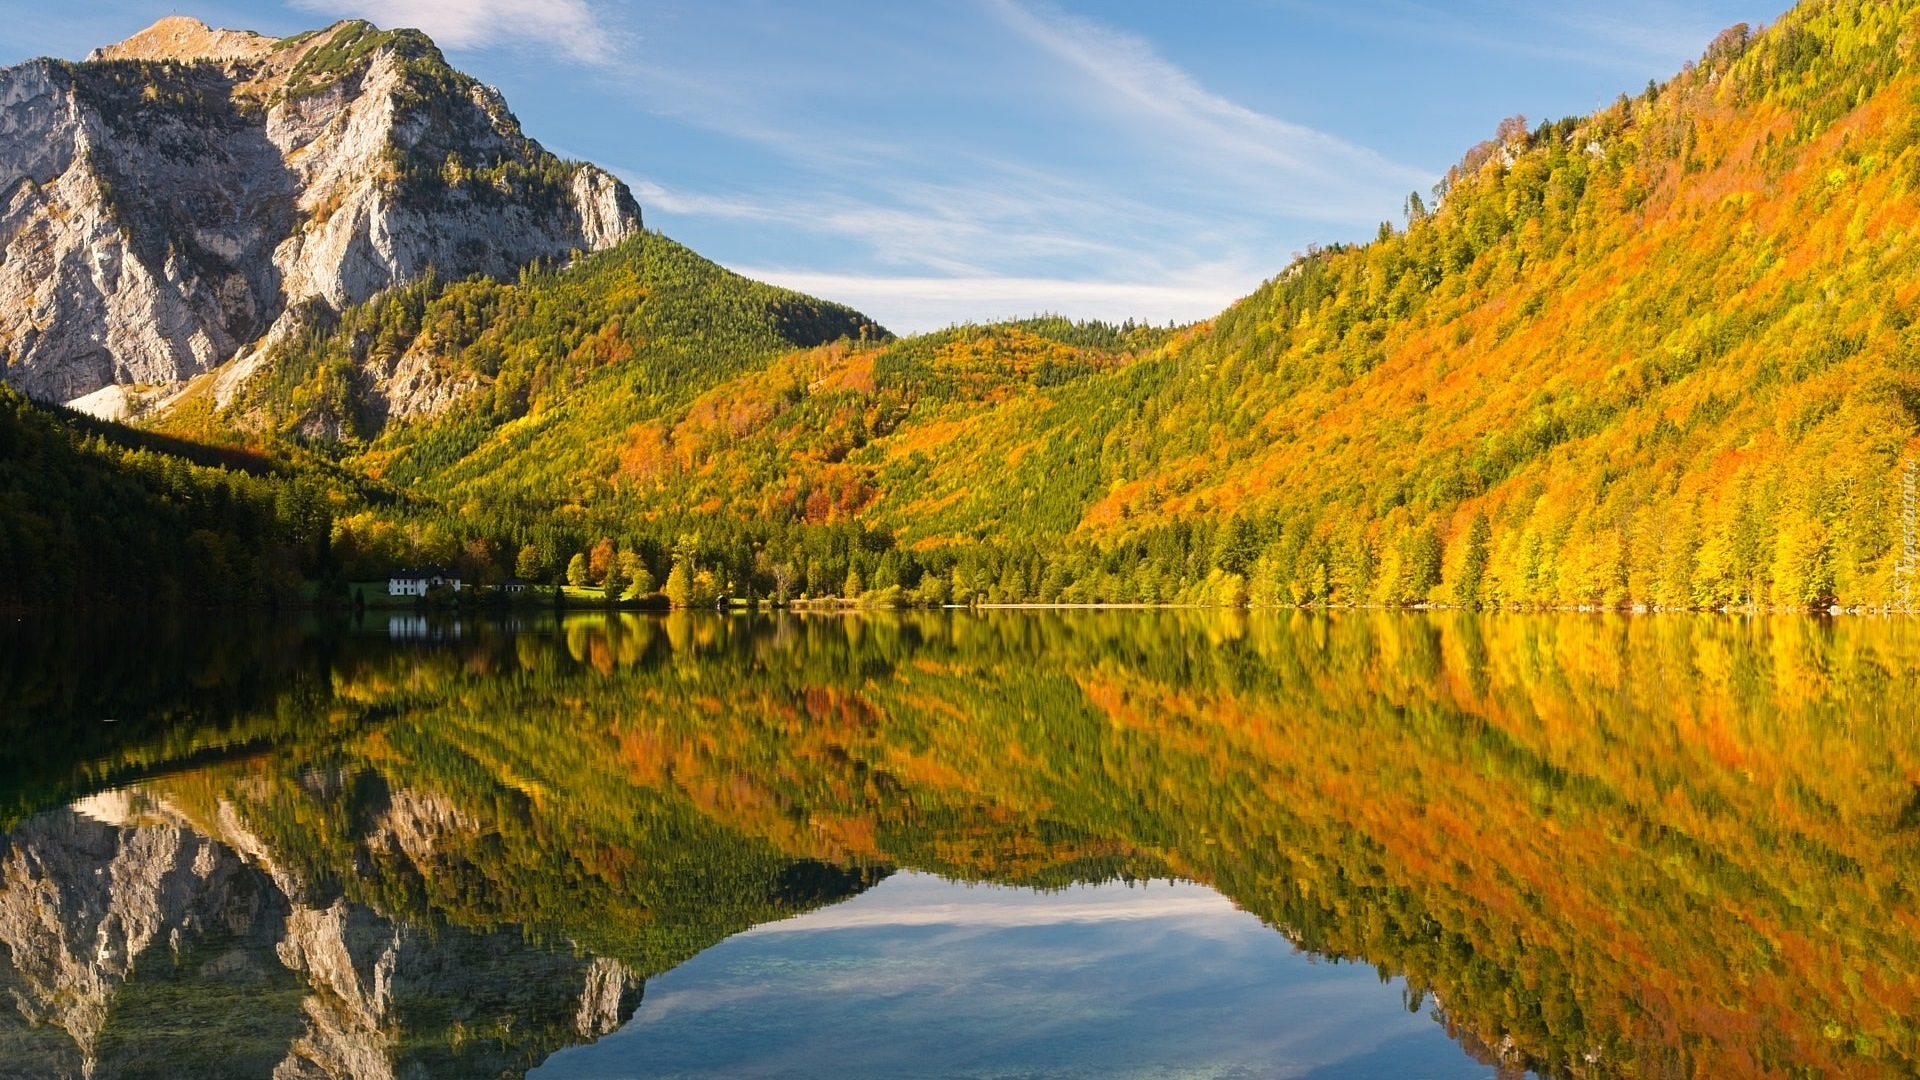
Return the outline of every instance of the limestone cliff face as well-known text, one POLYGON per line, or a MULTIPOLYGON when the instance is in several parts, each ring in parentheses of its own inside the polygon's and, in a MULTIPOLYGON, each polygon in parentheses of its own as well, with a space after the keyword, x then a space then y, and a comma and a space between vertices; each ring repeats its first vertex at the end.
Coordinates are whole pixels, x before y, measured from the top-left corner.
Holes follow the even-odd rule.
MULTIPOLYGON (((271 1076, 279 1080, 342 1080, 519 1075, 563 1045, 600 1038, 625 1023, 638 1005, 642 981, 620 962, 531 945, 516 928, 482 933, 448 925, 422 930, 336 896, 328 898, 285 871, 226 803, 205 831, 163 800, 131 792, 96 797, 28 821, 0 840, 0 1077, 107 1077, 124 1075, 271 1076)), ((400 792, 369 843, 426 856, 440 833, 470 825, 434 795, 400 792)))
POLYGON ((0 71, 0 368, 6 381, 41 399, 70 401, 116 385, 168 385, 202 374, 295 325, 318 305, 336 309, 424 276, 511 275, 530 262, 612 247, 641 231, 640 211, 623 183, 593 166, 561 162, 525 136, 497 93, 448 67, 430 41, 413 31, 385 33, 357 21, 282 42, 173 17, 80 63, 38 60, 0 71))

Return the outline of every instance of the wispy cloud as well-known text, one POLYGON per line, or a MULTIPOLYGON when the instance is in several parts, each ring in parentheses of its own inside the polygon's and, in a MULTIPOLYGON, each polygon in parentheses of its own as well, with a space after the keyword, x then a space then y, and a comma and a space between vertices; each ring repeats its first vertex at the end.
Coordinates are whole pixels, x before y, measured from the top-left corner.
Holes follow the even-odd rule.
POLYGON ((1647 63, 1669 68, 1701 55, 1724 26, 1695 12, 1662 4, 1627 3, 1605 11, 1559 10, 1552 5, 1528 6, 1531 13, 1542 21, 1565 28, 1570 39, 1587 43, 1589 47, 1575 51, 1592 63, 1625 53, 1647 63), (1593 42, 1605 43, 1606 48, 1590 48, 1593 42))
POLYGON ((1220 267, 1182 274, 1178 280, 1122 281, 1006 276, 901 277, 840 274, 761 267, 738 268, 749 277, 845 303, 867 313, 897 333, 923 332, 952 324, 1057 313, 1079 318, 1185 323, 1212 316, 1259 284, 1263 274, 1254 268, 1220 267))
POLYGON ((1638 72, 1650 69, 1666 73, 1701 53, 1721 27, 1691 8, 1634 0, 1620 0, 1600 11, 1588 6, 1490 0, 1443 4, 1409 0, 1368 5, 1316 0, 1277 0, 1282 7, 1321 22, 1363 30, 1371 34, 1450 45, 1488 53, 1548 61, 1608 72, 1638 72))
MULTIPOLYGON (((962 322, 1054 312, 1089 318, 1187 322, 1213 315, 1274 272, 1273 258, 1249 254, 1240 259, 1203 261, 1187 248, 1170 251, 1126 230, 1140 219, 1166 220, 1173 212, 1091 197, 925 186, 902 208, 882 208, 844 197, 750 197, 681 192, 639 177, 624 177, 648 211, 854 241, 895 271, 847 273, 761 262, 735 268, 746 276, 850 304, 898 332, 920 332, 962 322), (1008 268, 1064 265, 1085 268, 1080 275, 1009 272, 1008 268), (1112 216, 1102 225, 1089 220, 1095 214, 1112 216)), ((1195 219, 1184 234, 1206 246, 1207 222, 1195 219)))
POLYGON ((954 184, 898 179, 889 184, 882 202, 871 196, 832 194, 741 196, 676 191, 645 178, 622 174, 643 204, 667 214, 761 224, 857 241, 876 259, 889 266, 962 275, 1001 273, 1008 266, 1036 260, 1066 260, 1095 264, 1146 261, 1149 256, 1123 239, 1130 226, 1166 213, 1119 196, 1043 175, 1024 179, 1005 171, 954 184))
MULTIPOLYGON (((1264 275, 1239 269, 1246 262, 1269 274, 1323 227, 1342 237, 1391 215, 1409 189, 1425 189, 1435 177, 1324 132, 1247 107, 1210 90, 1143 40, 1088 19, 1011 0, 977 0, 958 9, 951 48, 923 58, 930 65, 978 66, 995 73, 974 103, 1005 111, 1007 127, 929 141, 920 128, 857 122, 824 128, 804 105, 819 91, 806 71, 796 77, 778 57, 746 78, 709 90, 683 80, 669 89, 676 115, 758 146, 795 171, 777 188, 725 191, 659 183, 650 175, 625 175, 644 204, 664 214, 746 229, 833 237, 864 252, 869 267, 902 275, 913 284, 910 295, 884 289, 888 300, 913 300, 915 323, 959 295, 934 285, 934 274, 962 279, 971 295, 1004 297, 1012 311, 1080 300, 1144 299, 1152 308, 1131 314, 1217 310, 1221 279, 1243 289, 1264 275), (1005 131, 1033 132, 1049 124, 1078 150, 1001 139, 1005 131), (1213 279, 1203 288, 1141 286, 1194 274, 1196 266, 1213 279), (1283 217, 1300 237, 1277 250, 1269 235, 1283 217), (1075 280, 1096 291, 1060 289, 1075 280), (1231 276, 1213 271, 1220 264, 1235 264, 1231 276), (1008 293, 1044 285, 1038 295, 1008 293)), ((873 73, 872 93, 923 94, 928 79, 894 64, 873 73)), ((878 297, 877 272, 832 279, 878 297)), ((648 73, 635 86, 658 92, 664 73, 648 73)))
POLYGON ((410 27, 424 31, 442 46, 457 49, 534 46, 593 64, 607 63, 615 56, 617 39, 586 0, 291 0, 291 5, 298 10, 336 16, 363 17, 385 28, 410 27))
POLYGON ((1246 915, 1222 897, 1180 896, 1141 900, 1126 904, 1095 901, 1075 904, 1040 904, 1011 899, 991 906, 959 903, 936 903, 889 909, 832 908, 793 920, 764 924, 747 933, 758 935, 856 929, 920 927, 958 927, 1007 928, 1153 920, 1179 920, 1246 919, 1246 915))
POLYGON ((1244 930, 1259 924, 1230 900, 1212 889, 1188 882, 1158 881, 1129 885, 1112 884, 1081 886, 1060 892, 1043 892, 1012 886, 961 884, 918 871, 905 871, 849 902, 750 929, 743 937, 831 930, 915 927, 1004 928, 1161 920, 1177 923, 1209 923, 1225 920, 1244 930))
POLYGON ((1079 72, 1092 92, 1086 99, 1095 107, 1120 113, 1129 129, 1149 128, 1158 141, 1192 155, 1197 168, 1239 174, 1241 179, 1262 182, 1272 193, 1274 210, 1325 220, 1376 221, 1385 194, 1432 183, 1432 176, 1323 132, 1254 110, 1207 90, 1194 76, 1160 56, 1146 41, 1074 15, 1013 0, 982 0, 987 9, 1010 30, 1079 72))

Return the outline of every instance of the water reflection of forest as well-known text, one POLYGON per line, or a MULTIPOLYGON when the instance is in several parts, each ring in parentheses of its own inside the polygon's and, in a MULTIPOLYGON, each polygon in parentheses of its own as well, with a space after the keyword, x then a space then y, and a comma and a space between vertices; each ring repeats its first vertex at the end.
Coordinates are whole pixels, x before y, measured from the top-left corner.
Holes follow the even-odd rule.
POLYGON ((11 629, 0 671, 9 750, 0 762, 0 804, 14 823, 101 790, 137 782, 144 818, 268 853, 296 907, 376 913, 393 924, 561 944, 638 982, 741 928, 848 896, 897 867, 1041 887, 1133 876, 1183 876, 1214 886, 1312 951, 1375 963, 1432 997, 1463 1042, 1508 1065, 1567 1075, 1905 1074, 1915 1069, 1920 736, 1913 723, 1920 631, 1908 623, 1781 619, 1198 613, 949 614, 827 618, 611 615, 556 623, 314 627, 11 629))

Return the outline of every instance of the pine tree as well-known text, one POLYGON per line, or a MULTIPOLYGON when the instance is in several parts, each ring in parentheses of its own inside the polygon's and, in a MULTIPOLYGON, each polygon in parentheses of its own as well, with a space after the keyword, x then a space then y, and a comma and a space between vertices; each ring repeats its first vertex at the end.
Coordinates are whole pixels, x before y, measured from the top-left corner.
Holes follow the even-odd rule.
POLYGON ((1489 560, 1491 535, 1490 522, 1483 510, 1475 513, 1467 531, 1465 551, 1459 574, 1454 583, 1455 602, 1464 607, 1478 607, 1481 602, 1481 593, 1489 560))

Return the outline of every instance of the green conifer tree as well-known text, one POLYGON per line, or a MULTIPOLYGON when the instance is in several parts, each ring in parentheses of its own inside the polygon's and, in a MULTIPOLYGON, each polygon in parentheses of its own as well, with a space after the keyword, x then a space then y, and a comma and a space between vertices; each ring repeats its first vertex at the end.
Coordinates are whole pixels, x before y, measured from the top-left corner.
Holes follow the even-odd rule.
POLYGON ((1487 515, 1482 511, 1475 514, 1469 526, 1465 542, 1466 546, 1459 574, 1454 583, 1455 602, 1464 607, 1478 607, 1481 602, 1481 593, 1490 556, 1491 529, 1487 515))

